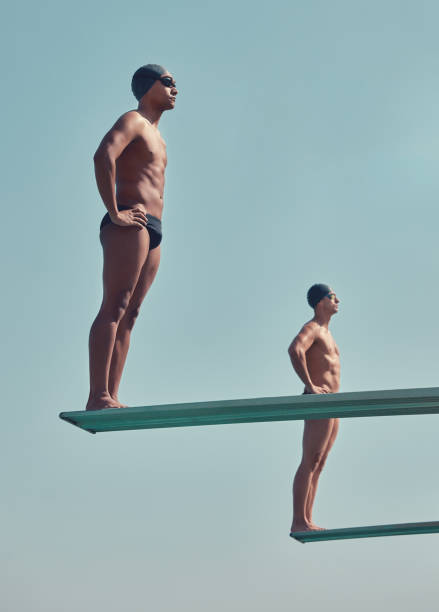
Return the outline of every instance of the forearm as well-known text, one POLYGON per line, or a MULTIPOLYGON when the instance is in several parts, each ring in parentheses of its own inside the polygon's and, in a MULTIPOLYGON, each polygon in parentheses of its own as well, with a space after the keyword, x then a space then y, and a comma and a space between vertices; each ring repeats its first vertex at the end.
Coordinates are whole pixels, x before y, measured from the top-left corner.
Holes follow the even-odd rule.
POLYGON ((110 218, 114 219, 118 213, 118 209, 116 199, 115 181, 116 175, 116 166, 115 161, 108 154, 102 153, 97 153, 94 158, 95 176, 98 189, 103 202, 108 211, 110 218))

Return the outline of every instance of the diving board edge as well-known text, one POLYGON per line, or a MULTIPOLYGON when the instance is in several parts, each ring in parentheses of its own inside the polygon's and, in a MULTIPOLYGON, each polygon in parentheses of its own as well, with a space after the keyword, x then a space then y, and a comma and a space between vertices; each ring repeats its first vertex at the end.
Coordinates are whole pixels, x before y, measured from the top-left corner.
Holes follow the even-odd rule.
POLYGON ((379 525, 357 527, 299 532, 291 532, 289 536, 304 544, 317 541, 324 541, 346 539, 351 539, 406 535, 415 535, 437 533, 439 532, 439 521, 434 521, 430 522, 406 523, 397 524, 379 525))
POLYGON ((315 395, 288 396, 162 405, 92 411, 61 412, 60 418, 92 433, 98 432, 153 428, 193 426, 312 419, 387 416, 439 413, 439 387, 432 388, 388 390, 315 395))

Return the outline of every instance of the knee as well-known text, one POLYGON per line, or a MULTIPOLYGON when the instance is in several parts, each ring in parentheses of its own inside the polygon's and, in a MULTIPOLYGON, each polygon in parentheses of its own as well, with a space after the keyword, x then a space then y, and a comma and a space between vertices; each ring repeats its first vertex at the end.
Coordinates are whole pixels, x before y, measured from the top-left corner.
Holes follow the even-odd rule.
POLYGON ((314 473, 320 474, 322 471, 326 462, 326 457, 323 457, 319 462, 314 471, 314 473))
POLYGON ((136 305, 136 306, 129 305, 124 315, 124 323, 126 327, 130 330, 134 327, 135 322, 138 317, 140 310, 140 305, 136 305))
POLYGON ((127 310, 130 300, 131 295, 131 291, 127 290, 123 290, 116 295, 111 297, 104 300, 101 310, 114 322, 119 323, 124 316, 127 310))
POLYGON ((322 470, 326 460, 326 458, 324 454, 319 452, 314 454, 311 459, 311 469, 312 473, 318 473, 322 470))
POLYGON ((316 465, 314 471, 316 473, 320 474, 323 469, 325 465, 327 460, 328 454, 329 453, 325 452, 321 454, 320 454, 318 458, 316 458, 316 465))

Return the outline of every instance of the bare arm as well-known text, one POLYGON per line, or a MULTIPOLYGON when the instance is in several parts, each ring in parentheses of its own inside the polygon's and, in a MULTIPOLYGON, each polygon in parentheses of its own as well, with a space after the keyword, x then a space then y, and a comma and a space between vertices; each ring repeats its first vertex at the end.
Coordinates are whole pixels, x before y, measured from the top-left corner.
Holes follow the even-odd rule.
POLYGON ((289 346, 288 352, 294 369, 299 377, 303 382, 308 393, 324 393, 328 392, 324 388, 314 385, 311 379, 307 366, 306 353, 316 339, 318 327, 311 322, 305 325, 289 346))
POLYGON ((144 122, 135 111, 130 111, 121 117, 104 137, 99 146, 94 156, 95 175, 98 189, 104 204, 108 211, 110 218, 114 223, 122 225, 138 225, 144 227, 140 222, 143 213, 136 215, 136 219, 125 211, 125 221, 117 209, 115 182, 116 180, 116 161, 123 151, 140 133, 144 126, 144 122), (131 222, 127 221, 129 216, 131 222))

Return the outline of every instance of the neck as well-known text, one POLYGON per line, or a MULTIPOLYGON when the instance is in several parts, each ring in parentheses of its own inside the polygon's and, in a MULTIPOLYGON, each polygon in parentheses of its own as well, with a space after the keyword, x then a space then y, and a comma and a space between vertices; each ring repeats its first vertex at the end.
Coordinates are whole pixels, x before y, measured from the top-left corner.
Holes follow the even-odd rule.
POLYGON ((313 320, 317 322, 319 325, 328 329, 329 323, 331 318, 331 314, 322 313, 318 313, 316 311, 313 320))
POLYGON ((163 111, 158 109, 154 108, 145 101, 141 101, 138 106, 138 110, 141 115, 152 125, 157 128, 163 111))

